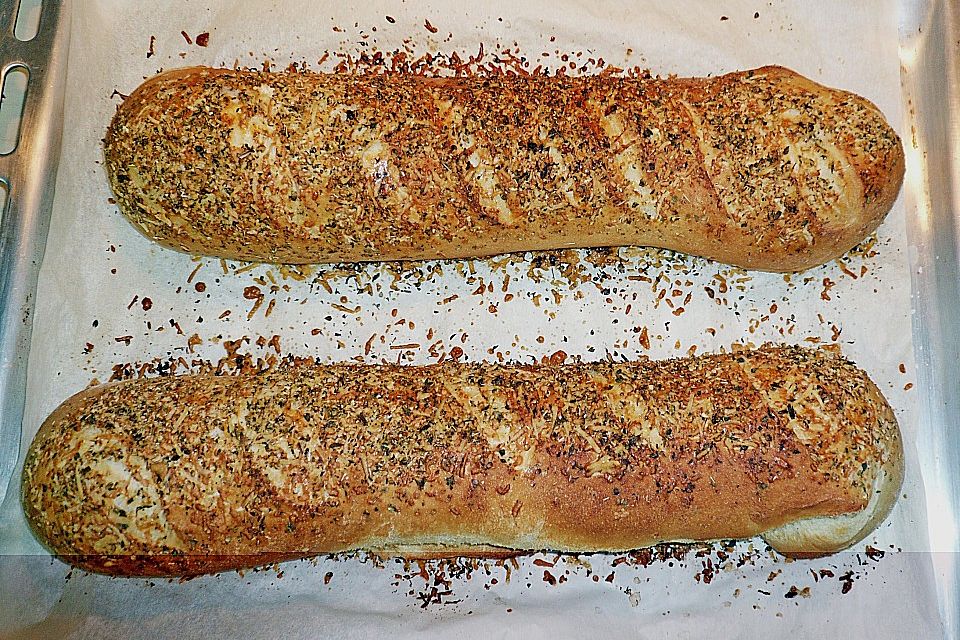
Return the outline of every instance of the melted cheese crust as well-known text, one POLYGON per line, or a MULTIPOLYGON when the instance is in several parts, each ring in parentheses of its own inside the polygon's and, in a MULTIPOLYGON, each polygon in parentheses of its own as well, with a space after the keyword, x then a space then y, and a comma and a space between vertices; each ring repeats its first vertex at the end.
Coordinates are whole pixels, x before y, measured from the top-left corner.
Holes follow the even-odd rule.
POLYGON ((515 77, 429 78, 408 74, 350 75, 187 69, 168 72, 146 82, 121 105, 108 130, 105 145, 107 171, 121 210, 143 234, 177 250, 245 260, 294 263, 470 257, 525 250, 636 244, 658 246, 756 269, 793 271, 824 263, 856 245, 880 223, 898 193, 904 167, 901 141, 872 104, 854 94, 822 87, 782 67, 765 68, 706 79, 515 77))
MULTIPOLYGON (((900 474, 900 436, 893 413, 865 373, 832 353, 793 347, 769 347, 754 351, 653 362, 511 366, 447 363, 430 366, 289 365, 258 375, 173 377, 127 381, 85 391, 64 403, 46 422, 30 449, 23 475, 24 506, 37 535, 57 553, 97 571, 167 574, 217 570, 216 558, 228 558, 226 567, 266 562, 264 553, 287 557, 356 549, 445 548, 463 553, 479 548, 617 551, 668 541, 748 538, 799 519, 857 513, 871 501, 879 473, 900 474), (154 559, 137 565, 134 556, 154 559)), ((895 486, 879 508, 881 519, 895 499, 895 486)), ((834 548, 854 541, 833 539, 834 548)))

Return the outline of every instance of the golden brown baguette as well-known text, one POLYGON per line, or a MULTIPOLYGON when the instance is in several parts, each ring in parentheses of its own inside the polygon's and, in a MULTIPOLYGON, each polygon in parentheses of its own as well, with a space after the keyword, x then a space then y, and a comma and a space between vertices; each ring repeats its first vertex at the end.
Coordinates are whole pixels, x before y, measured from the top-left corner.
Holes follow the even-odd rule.
POLYGON ((767 67, 713 78, 651 79, 604 77, 467 77, 438 79, 406 74, 356 75, 185 68, 148 79, 120 105, 105 138, 106 168, 121 212, 146 236, 180 251, 253 261, 304 263, 473 257, 519 251, 576 247, 649 245, 697 255, 752 269, 793 272, 827 262, 855 246, 879 225, 898 194, 905 167, 900 139, 872 103, 848 92, 826 88, 782 67, 767 67))
POLYGON ((29 451, 23 475, 23 505, 35 533, 55 554, 85 569, 119 575, 190 575, 338 551, 365 550, 397 555, 486 555, 525 550, 624 551, 664 542, 763 537, 787 554, 823 554, 844 548, 871 532, 889 513, 902 479, 902 449, 895 417, 875 385, 853 364, 830 352, 791 347, 768 347, 753 351, 654 362, 513 366, 447 363, 430 367, 290 364, 259 375, 170 377, 113 383, 83 391, 61 405, 42 426, 29 451))

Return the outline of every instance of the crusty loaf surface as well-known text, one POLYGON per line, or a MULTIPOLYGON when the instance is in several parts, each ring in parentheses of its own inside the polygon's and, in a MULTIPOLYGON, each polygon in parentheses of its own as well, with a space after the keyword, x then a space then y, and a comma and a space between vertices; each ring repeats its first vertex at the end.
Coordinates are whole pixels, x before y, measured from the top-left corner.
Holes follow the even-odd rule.
POLYGON ((146 236, 180 251, 253 261, 304 263, 473 257, 519 251, 575 247, 652 245, 753 269, 794 272, 829 261, 856 245, 878 226, 898 195, 904 169, 901 141, 874 105, 851 93, 827 88, 782 67, 768 67, 711 78, 521 77, 517 76, 430 78, 409 74, 357 75, 296 72, 271 73, 194 67, 169 71, 146 81, 121 104, 104 138, 106 167, 121 212, 146 236))
POLYGON ((189 575, 344 550, 366 550, 399 555, 486 555, 514 550, 623 551, 662 542, 743 538, 774 532, 775 545, 792 553, 825 553, 843 548, 868 534, 890 511, 902 479, 902 449, 895 417, 875 385, 855 365, 827 351, 790 347, 765 347, 758 350, 653 362, 511 366, 446 362, 431 367, 291 364, 254 376, 180 376, 120 382, 83 391, 62 404, 45 422, 29 450, 23 476, 23 505, 35 533, 54 553, 86 569, 120 575, 189 575), (798 521, 817 525, 805 533, 787 529, 798 521), (866 514, 855 528, 844 521, 866 514))

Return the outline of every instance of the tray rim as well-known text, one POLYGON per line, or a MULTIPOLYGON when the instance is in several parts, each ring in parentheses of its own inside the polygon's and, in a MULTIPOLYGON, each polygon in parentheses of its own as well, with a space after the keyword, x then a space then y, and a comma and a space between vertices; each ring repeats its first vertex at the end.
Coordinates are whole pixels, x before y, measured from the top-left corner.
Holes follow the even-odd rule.
POLYGON ((948 0, 901 0, 899 19, 901 78, 907 163, 906 196, 909 200, 907 226, 911 265, 914 352, 920 390, 918 440, 929 445, 918 448, 926 499, 928 526, 940 614, 946 638, 960 637, 960 460, 960 436, 950 428, 951 418, 960 415, 960 395, 956 379, 956 367, 960 359, 960 170, 960 6, 948 0))

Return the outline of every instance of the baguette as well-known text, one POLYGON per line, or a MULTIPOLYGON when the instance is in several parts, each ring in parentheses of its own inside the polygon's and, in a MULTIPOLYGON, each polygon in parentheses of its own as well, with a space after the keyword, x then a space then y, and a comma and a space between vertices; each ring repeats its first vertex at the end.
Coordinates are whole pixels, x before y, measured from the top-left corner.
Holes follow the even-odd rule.
POLYGON ((700 541, 763 536, 771 546, 788 555, 819 555, 845 548, 871 532, 890 512, 902 479, 902 446, 895 416, 877 388, 858 367, 831 352, 795 347, 765 347, 758 350, 654 362, 511 366, 446 362, 430 366, 288 364, 258 375, 221 376, 191 375, 118 382, 88 389, 67 400, 46 420, 27 454, 22 485, 24 511, 37 537, 62 559, 88 570, 116 575, 176 576, 221 571, 325 553, 364 550, 395 556, 485 556, 529 551, 620 552, 668 541, 700 541))
POLYGON ((855 246, 879 225, 897 197, 905 168, 901 141, 873 104, 848 92, 826 88, 782 67, 768 67, 711 78, 647 79, 598 76, 577 78, 526 76, 431 78, 409 74, 355 75, 183 68, 150 78, 123 101, 104 138, 106 169, 121 212, 145 235, 167 247, 190 253, 259 262, 311 263, 458 258, 557 248, 639 245, 661 247, 751 269, 790 272, 823 264, 855 246))

